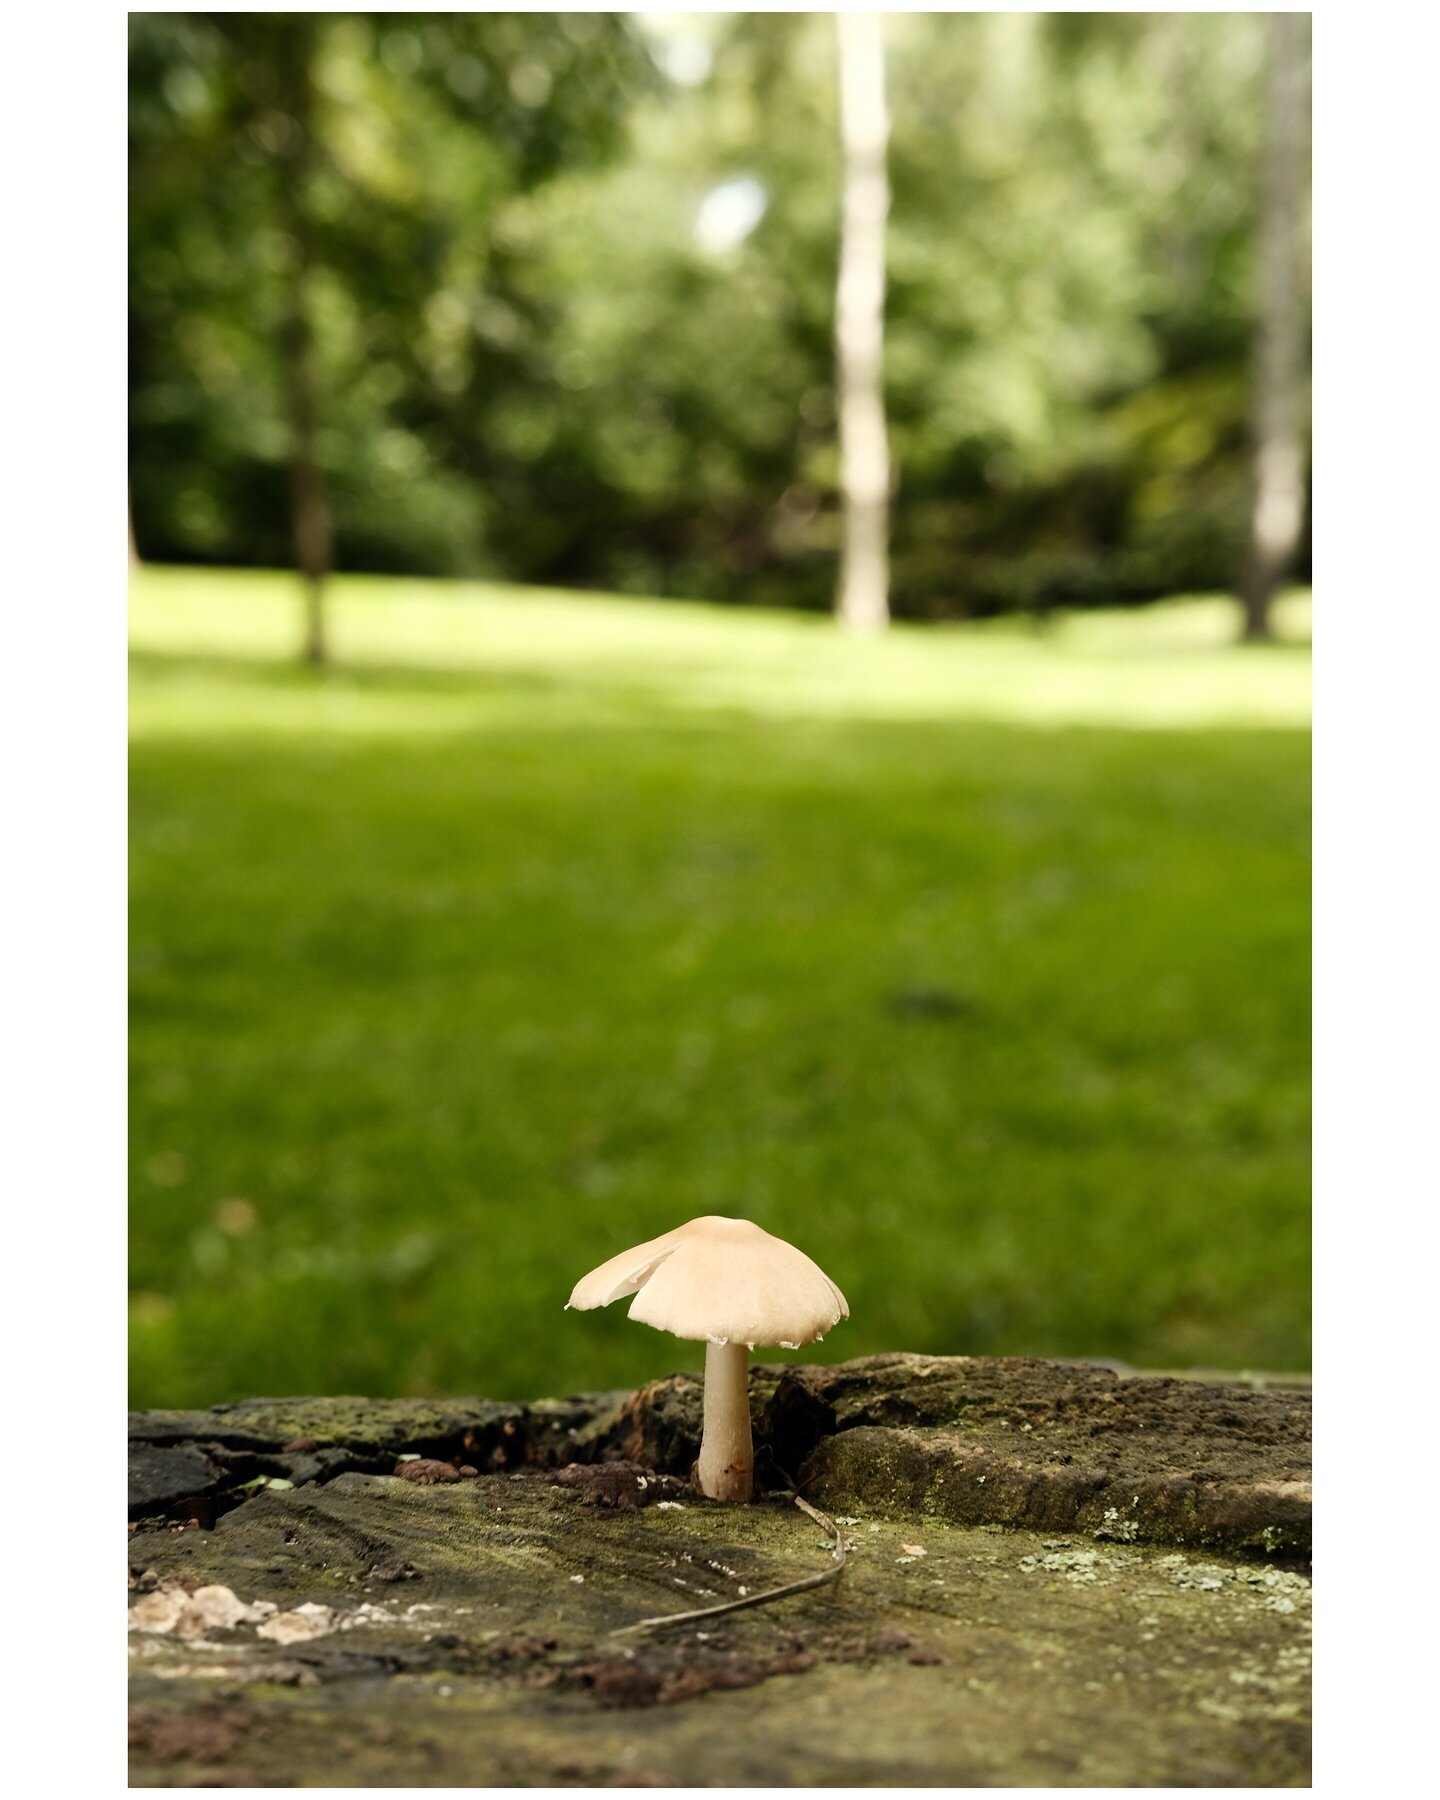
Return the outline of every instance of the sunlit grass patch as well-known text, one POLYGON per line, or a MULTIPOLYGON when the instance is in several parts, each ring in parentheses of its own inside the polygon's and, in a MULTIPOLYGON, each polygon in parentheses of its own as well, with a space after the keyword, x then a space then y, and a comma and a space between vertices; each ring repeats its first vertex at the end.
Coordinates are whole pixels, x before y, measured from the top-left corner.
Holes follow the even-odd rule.
POLYGON ((1038 725, 1086 724, 1156 728, 1225 724, 1292 727, 1308 720, 1309 697, 1308 599, 1294 595, 1280 609, 1287 636, 1272 648, 1236 652, 1234 604, 1218 598, 1174 601, 1150 608, 1065 616, 1045 627, 1007 621, 982 626, 896 627, 879 641, 854 639, 819 617, 468 584, 345 578, 335 582, 330 607, 336 664, 314 702, 315 680, 297 675, 270 692, 256 691, 260 668, 294 662, 299 606, 292 581, 280 575, 147 569, 132 592, 132 638, 136 649, 169 658, 241 659, 239 688, 206 669, 204 706, 196 706, 182 664, 137 693, 136 729, 235 729, 247 695, 257 729, 421 730, 479 726, 554 697, 591 720, 608 711, 619 724, 636 702, 678 713, 739 711, 782 718, 982 719, 1038 725), (406 673, 415 677, 466 674, 492 678, 492 689, 419 682, 416 693, 403 693, 406 673))
POLYGON ((699 1211, 742 1212, 814 1251, 850 1296, 853 1317, 823 1354, 895 1348, 1115 1355, 1154 1365, 1303 1366, 1307 1360, 1308 769, 1302 648, 1227 648, 1214 602, 1026 627, 897 631, 881 645, 846 640, 826 622, 605 599, 356 580, 338 588, 333 671, 298 669, 294 591, 279 577, 146 571, 136 585, 133 795, 133 1379, 138 1400, 197 1403, 244 1392, 459 1390, 519 1395, 636 1380, 685 1360, 684 1348, 617 1317, 560 1311, 578 1272, 699 1211), (1121 694, 1159 669, 1204 728, 1121 694))

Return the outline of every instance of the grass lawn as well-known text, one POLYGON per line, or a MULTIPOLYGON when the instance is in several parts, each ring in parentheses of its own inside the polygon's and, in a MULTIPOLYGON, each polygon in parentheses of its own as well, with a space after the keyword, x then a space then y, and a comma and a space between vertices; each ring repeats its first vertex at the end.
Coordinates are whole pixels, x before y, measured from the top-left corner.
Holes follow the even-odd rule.
POLYGON ((817 1354, 838 1357, 881 1349, 1117 1356, 1152 1366, 1308 1366, 1308 650, 1231 648, 1226 603, 1201 600, 1028 628, 897 629, 880 643, 853 642, 818 620, 525 591, 351 578, 335 588, 333 672, 295 667, 296 597, 285 577, 155 569, 133 582, 132 1388, 137 1404, 201 1404, 246 1393, 454 1391, 516 1396, 635 1381, 699 1361, 699 1352, 610 1313, 563 1313, 572 1281, 613 1252, 701 1212, 742 1213, 806 1247, 848 1293, 853 1317, 817 1354))

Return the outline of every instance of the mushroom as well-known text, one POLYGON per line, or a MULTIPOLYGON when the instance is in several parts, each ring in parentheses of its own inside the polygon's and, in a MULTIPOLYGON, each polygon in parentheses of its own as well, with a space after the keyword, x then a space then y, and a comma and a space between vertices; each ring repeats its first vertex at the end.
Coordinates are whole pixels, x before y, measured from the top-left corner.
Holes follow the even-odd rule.
POLYGON ((700 1490, 710 1498, 747 1503, 753 1490, 753 1456, 748 1389, 748 1352, 758 1345, 798 1348, 816 1341, 849 1313, 843 1294, 808 1256, 747 1220, 705 1215, 610 1259, 577 1282, 567 1307, 586 1311, 634 1294, 628 1317, 683 1338, 706 1341, 703 1430, 697 1473, 700 1490))

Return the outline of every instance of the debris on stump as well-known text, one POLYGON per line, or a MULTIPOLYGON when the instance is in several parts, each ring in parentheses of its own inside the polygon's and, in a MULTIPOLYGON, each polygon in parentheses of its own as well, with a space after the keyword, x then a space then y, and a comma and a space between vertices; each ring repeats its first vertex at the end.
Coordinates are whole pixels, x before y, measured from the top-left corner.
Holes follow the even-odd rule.
POLYGON ((848 1557, 838 1581, 643 1638, 612 1635, 642 1618, 712 1608, 805 1578, 824 1562, 815 1531, 783 1492, 744 1507, 708 1503, 686 1485, 699 1427, 699 1382, 681 1375, 639 1391, 506 1406, 486 1401, 255 1400, 193 1414, 140 1413, 132 1422, 130 1573, 133 1786, 692 1785, 698 1767, 717 1785, 1305 1786, 1309 1780, 1309 1390, 1302 1382, 1149 1377, 1110 1367, 983 1359, 890 1356, 752 1372, 758 1474, 788 1477, 843 1530, 848 1557))

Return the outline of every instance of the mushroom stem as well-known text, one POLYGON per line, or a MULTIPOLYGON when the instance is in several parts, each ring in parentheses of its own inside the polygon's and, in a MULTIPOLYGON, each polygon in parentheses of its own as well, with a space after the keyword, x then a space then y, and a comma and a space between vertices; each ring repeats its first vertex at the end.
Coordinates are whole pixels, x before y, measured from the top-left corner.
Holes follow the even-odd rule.
POLYGON ((746 1504, 751 1498, 753 1489, 753 1453, 748 1388, 748 1346, 744 1343, 709 1343, 706 1352, 702 1441, 697 1470, 700 1489, 709 1498, 746 1504))

